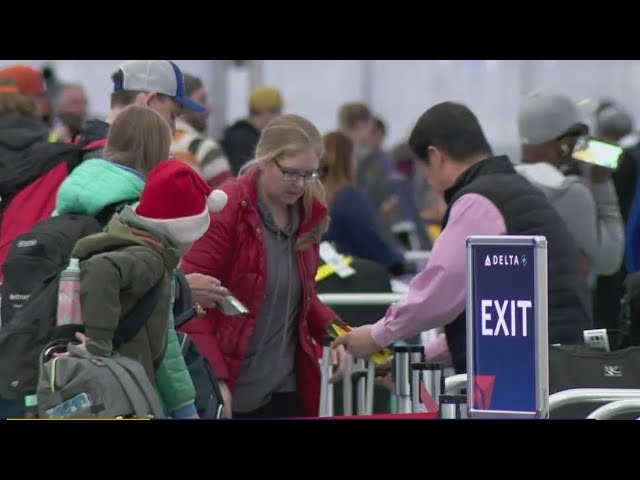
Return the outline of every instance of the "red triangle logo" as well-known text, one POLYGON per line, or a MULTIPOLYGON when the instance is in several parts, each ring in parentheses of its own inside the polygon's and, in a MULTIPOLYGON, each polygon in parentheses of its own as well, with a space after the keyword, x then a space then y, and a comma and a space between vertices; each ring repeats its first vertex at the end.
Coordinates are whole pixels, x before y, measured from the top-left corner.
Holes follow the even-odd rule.
POLYGON ((474 405, 476 409, 485 410, 490 409, 492 394, 495 381, 495 375, 474 375, 474 405))

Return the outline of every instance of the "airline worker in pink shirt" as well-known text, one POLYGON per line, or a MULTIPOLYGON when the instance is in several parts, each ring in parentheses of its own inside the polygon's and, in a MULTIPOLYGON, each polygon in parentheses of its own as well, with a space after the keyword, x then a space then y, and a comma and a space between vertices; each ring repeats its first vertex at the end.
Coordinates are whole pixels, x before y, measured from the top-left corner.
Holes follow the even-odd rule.
MULTIPOLYGON (((435 190, 443 192, 448 206, 443 223, 443 231, 435 243, 427 266, 412 279, 406 298, 390 306, 385 316, 374 324, 359 327, 334 341, 333 346, 344 345, 349 353, 357 357, 367 357, 384 347, 433 328, 444 327, 444 332, 425 345, 426 358, 430 361, 439 361, 454 367, 456 373, 466 373, 466 238, 472 235, 545 235, 548 241, 549 303, 549 343, 579 343, 583 329, 592 327, 592 316, 588 286, 581 275, 579 251, 564 223, 542 192, 517 173, 507 156, 494 156, 476 117, 465 105, 445 101, 429 109, 419 119, 410 136, 409 145, 422 163, 424 175, 435 190)), ((538 128, 547 128, 543 122, 538 128)))

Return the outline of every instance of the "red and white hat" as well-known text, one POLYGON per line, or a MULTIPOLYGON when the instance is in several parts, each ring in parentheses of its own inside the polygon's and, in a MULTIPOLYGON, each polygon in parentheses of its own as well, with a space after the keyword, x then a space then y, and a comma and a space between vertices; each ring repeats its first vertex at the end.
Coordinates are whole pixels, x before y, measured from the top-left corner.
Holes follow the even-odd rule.
POLYGON ((162 162, 150 172, 141 196, 140 203, 135 209, 136 214, 142 219, 167 234, 174 240, 181 244, 194 242, 204 235, 208 228, 210 223, 209 211, 218 212, 224 208, 227 202, 227 196, 222 190, 213 190, 189 165, 177 160, 167 160, 162 162))

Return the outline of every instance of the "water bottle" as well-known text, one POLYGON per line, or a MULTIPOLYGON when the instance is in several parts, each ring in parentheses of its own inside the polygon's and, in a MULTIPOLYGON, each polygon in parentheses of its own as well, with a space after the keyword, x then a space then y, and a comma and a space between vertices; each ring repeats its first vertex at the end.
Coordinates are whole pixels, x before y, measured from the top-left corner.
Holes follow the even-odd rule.
POLYGON ((68 266, 61 274, 58 291, 57 326, 73 324, 82 324, 81 308, 80 301, 80 274, 79 259, 72 258, 68 266))

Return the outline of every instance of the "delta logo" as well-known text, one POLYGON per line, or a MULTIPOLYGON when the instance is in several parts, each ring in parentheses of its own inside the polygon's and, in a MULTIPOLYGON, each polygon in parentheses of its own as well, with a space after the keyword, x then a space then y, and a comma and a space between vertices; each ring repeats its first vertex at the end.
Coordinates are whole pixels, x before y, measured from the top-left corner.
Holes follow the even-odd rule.
POLYGON ((520 255, 520 256, 512 254, 496 254, 492 255, 486 255, 484 263, 484 267, 507 266, 527 266, 527 258, 525 254, 520 255))

